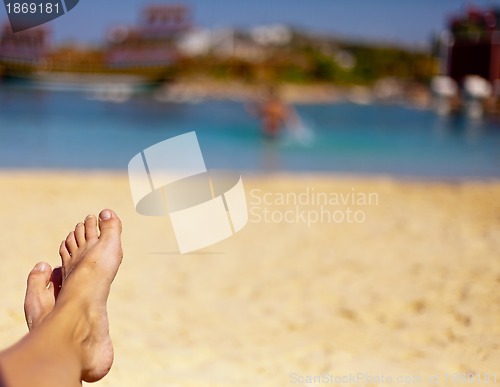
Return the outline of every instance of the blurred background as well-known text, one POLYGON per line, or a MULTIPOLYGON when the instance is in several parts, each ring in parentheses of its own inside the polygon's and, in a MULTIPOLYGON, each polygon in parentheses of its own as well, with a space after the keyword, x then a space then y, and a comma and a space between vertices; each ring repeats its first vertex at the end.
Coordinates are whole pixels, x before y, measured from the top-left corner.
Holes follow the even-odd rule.
MULTIPOLYGON (((1 271, 10 274, 0 281, 3 315, 0 319, 0 345, 8 346, 24 333, 22 303, 26 273, 42 258, 56 266, 59 241, 87 214, 110 206, 123 218, 125 259, 109 302, 111 330, 116 350, 115 365, 102 386, 253 386, 318 385, 321 375, 403 376, 414 385, 448 385, 455 382, 488 383, 500 380, 500 182, 500 1, 290 0, 158 1, 82 0, 74 9, 50 23, 13 34, 4 11, 0 11, 0 221, 1 271), (131 199, 126 171, 129 160, 142 150, 169 137, 195 130, 208 168, 237 170, 242 174, 251 217, 247 226, 232 238, 199 252, 180 257, 169 220, 137 215, 131 199), (289 214, 357 211, 364 215, 353 222, 326 217, 310 224, 297 215, 291 222, 284 219, 289 214), (330 200, 319 202, 317 193, 330 200)), ((365 378, 358 385, 375 385, 365 378)))
POLYGON ((122 169, 138 149, 185 130, 196 130, 202 141, 209 145, 213 168, 235 167, 241 169, 313 170, 343 172, 382 173, 428 177, 490 177, 499 175, 498 82, 500 71, 498 20, 500 14, 495 2, 403 3, 336 2, 318 1, 313 4, 280 2, 246 4, 242 2, 188 2, 183 4, 151 3, 135 0, 125 4, 111 1, 98 6, 90 1, 80 3, 77 10, 40 27, 13 34, 5 18, 0 43, 1 150, 0 165, 7 167, 69 167, 122 169), (261 131, 271 88, 284 105, 293 104, 297 119, 291 122, 285 114, 277 130, 280 138, 269 152, 262 154, 261 131), (103 155, 102 139, 114 140, 118 135, 120 146, 113 147, 113 154, 103 155), (70 144, 76 157, 68 159, 57 152, 62 143, 70 144), (91 152, 87 152, 88 143, 93 144, 91 152), (274 154, 270 163, 266 153, 274 154))

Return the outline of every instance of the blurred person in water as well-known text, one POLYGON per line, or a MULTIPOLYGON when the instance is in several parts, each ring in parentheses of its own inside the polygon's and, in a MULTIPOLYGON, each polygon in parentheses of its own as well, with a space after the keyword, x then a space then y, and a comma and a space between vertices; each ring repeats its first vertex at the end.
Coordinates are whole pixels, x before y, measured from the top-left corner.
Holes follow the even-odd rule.
POLYGON ((265 139, 273 140, 277 139, 284 130, 293 128, 293 124, 297 119, 297 114, 293 108, 284 103, 280 96, 279 89, 275 86, 269 86, 266 91, 266 94, 262 101, 254 105, 248 107, 248 111, 253 115, 258 117, 261 123, 262 133, 265 139))

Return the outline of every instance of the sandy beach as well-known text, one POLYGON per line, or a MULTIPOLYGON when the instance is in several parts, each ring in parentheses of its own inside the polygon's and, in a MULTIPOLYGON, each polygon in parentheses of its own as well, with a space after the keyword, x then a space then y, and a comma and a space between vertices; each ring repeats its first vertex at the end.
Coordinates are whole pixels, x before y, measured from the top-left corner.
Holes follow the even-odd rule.
POLYGON ((0 345, 5 348, 27 333, 22 308, 27 273, 39 259, 58 265, 58 244, 84 215, 111 206, 121 217, 124 225, 123 244, 125 256, 109 301, 110 328, 115 347, 115 363, 109 375, 95 386, 207 386, 256 386, 321 385, 306 377, 359 376, 357 385, 386 385, 389 377, 398 385, 449 385, 454 373, 467 373, 478 379, 500 377, 500 182, 413 182, 379 178, 277 175, 243 177, 250 211, 249 224, 236 236, 193 254, 179 256, 168 218, 141 216, 134 211, 126 173, 2 171, 0 177, 2 221, 0 225, 2 312, 0 316, 0 345), (318 193, 326 193, 327 201, 313 202, 318 193))

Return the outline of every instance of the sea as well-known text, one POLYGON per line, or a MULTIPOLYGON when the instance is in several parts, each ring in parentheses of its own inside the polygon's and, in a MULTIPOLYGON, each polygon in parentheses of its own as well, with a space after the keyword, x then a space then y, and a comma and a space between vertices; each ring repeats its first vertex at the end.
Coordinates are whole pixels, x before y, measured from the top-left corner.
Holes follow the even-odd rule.
POLYGON ((324 104, 299 104, 294 106, 301 119, 299 125, 284 132, 282 137, 274 142, 262 138, 259 120, 250 114, 244 103, 238 101, 216 100, 173 102, 162 102, 155 99, 152 94, 144 93, 118 100, 104 100, 88 92, 52 90, 15 85, 0 84, 0 169, 109 170, 126 171, 131 158, 145 148, 174 136, 193 131, 197 134, 207 168, 236 170, 248 173, 285 172, 296 173, 323 173, 343 175, 380 175, 404 178, 433 179, 500 179, 500 121, 495 116, 472 120, 460 115, 442 117, 429 110, 398 104, 375 104, 363 105, 347 102, 324 104))

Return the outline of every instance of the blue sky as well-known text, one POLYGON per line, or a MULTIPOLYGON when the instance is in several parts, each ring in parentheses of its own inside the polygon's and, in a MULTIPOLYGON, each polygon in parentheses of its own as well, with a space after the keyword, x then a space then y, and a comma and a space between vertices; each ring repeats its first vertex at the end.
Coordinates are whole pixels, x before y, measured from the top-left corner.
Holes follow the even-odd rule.
MULTIPOLYGON (((203 27, 243 27, 261 24, 284 23, 295 25, 319 32, 326 32, 349 38, 368 40, 395 42, 410 45, 428 45, 431 34, 442 29, 445 24, 446 17, 471 4, 483 7, 495 5, 500 8, 500 0, 476 0, 472 1, 452 0, 187 0, 183 2, 193 7, 196 25, 203 27)), ((79 5, 66 15, 50 23, 57 42, 69 41, 98 42, 103 39, 105 33, 110 26, 118 24, 135 24, 140 9, 153 1, 147 0, 80 0, 79 5)), ((6 19, 6 12, 4 8, 0 12, 0 19, 6 19)), ((157 0, 153 3, 169 3, 169 1, 157 0)))

